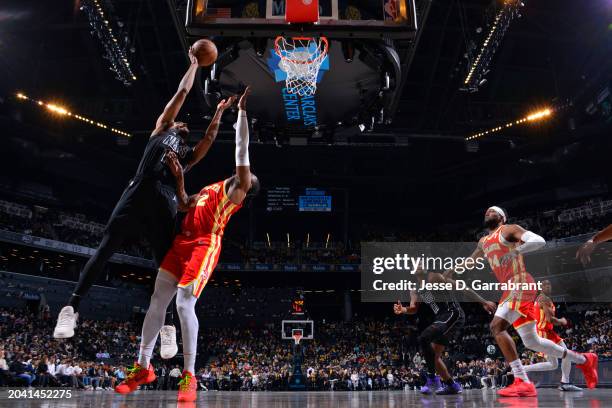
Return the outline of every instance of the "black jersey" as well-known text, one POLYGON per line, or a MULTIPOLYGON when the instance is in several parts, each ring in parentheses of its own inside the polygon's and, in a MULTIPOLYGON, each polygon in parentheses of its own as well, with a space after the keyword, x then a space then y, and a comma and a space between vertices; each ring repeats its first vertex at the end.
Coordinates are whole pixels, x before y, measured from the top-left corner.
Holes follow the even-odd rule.
POLYGON ((453 290, 438 290, 434 291, 420 288, 416 291, 422 303, 426 303, 435 315, 443 314, 455 311, 462 311, 462 308, 457 300, 453 290))
POLYGON ((189 147, 179 135, 175 128, 151 137, 145 148, 144 152, 136 172, 134 179, 136 181, 144 180, 159 181, 161 185, 174 191, 176 187, 176 180, 165 162, 165 156, 168 151, 173 151, 177 156, 181 164, 185 165, 191 158, 193 154, 193 148, 189 147))

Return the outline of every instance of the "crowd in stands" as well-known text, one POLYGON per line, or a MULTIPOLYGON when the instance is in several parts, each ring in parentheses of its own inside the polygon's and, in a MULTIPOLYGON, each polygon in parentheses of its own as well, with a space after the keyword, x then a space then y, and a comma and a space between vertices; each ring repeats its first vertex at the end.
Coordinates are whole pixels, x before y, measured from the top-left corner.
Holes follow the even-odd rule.
MULTIPOLYGON (((238 240, 226 237, 220 262, 233 262, 255 264, 306 264, 360 264, 359 246, 361 241, 402 242, 469 242, 477 239, 484 233, 480 226, 455 225, 437 229, 433 232, 413 232, 397 226, 361 225, 361 233, 345 243, 332 240, 328 242, 312 242, 292 241, 288 246, 286 242, 255 242, 249 246, 238 240)), ((104 225, 81 214, 71 214, 38 206, 26 206, 7 201, 0 200, 0 229, 32 235, 95 248, 100 241, 104 225)), ((512 214, 510 220, 536 232, 551 241, 593 232, 612 222, 612 200, 593 199, 570 207, 564 205, 543 211, 512 214)), ((145 241, 131 244, 123 253, 144 258, 151 258, 145 241)))
MULTIPOLYGON (((0 385, 67 386, 88 390, 109 389, 128 375, 128 367, 136 358, 139 341, 139 325, 133 322, 103 321, 83 321, 76 337, 66 341, 55 340, 51 337, 53 321, 46 310, 36 315, 24 310, 0 309, 0 385)), ((303 367, 309 390, 365 390, 414 388, 422 385, 424 360, 417 350, 418 322, 389 317, 381 319, 357 319, 347 322, 316 322, 316 335, 313 341, 303 341, 303 367)), ((246 328, 211 328, 203 322, 199 337, 198 378, 201 389, 236 390, 287 390, 294 358, 292 344, 279 338, 279 327, 270 326, 246 328)), ((470 318, 467 325, 450 345, 444 358, 451 372, 465 387, 474 388, 502 386, 508 383, 508 368, 498 350, 491 353, 489 345, 495 344, 489 334, 487 316, 473 305, 466 305, 470 318)), ((596 351, 602 359, 612 359, 612 347, 609 340, 612 333, 612 314, 608 304, 583 304, 566 308, 562 313, 573 324, 559 331, 568 346, 579 351, 596 351)), ((164 363, 155 357, 153 363, 160 378, 147 388, 162 389, 176 389, 180 371, 180 359, 164 363)), ((542 358, 519 347, 519 353, 526 362, 542 358)))

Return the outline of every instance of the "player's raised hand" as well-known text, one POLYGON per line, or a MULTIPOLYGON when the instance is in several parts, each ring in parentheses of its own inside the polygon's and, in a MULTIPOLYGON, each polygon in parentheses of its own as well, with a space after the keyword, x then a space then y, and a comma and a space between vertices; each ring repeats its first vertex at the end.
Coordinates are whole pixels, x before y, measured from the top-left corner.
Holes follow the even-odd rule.
POLYGON ((217 106, 217 110, 222 112, 228 108, 232 106, 237 98, 235 95, 228 98, 224 99, 219 102, 217 106))
POLYGON ((250 86, 247 86, 240 98, 239 103, 238 101, 238 106, 240 110, 246 110, 246 104, 248 97, 251 92, 250 86))
POLYGON ((560 322, 562 326, 567 326, 568 324, 568 320, 564 317, 563 317, 559 319, 559 323, 560 322))
POLYGON ((188 56, 190 60, 190 63, 193 64, 198 65, 198 63, 197 59, 193 53, 193 47, 190 47, 188 52, 188 56))
POLYGON ((589 241, 588 241, 579 248, 576 254, 576 259, 580 261, 584 266, 591 262, 591 257, 590 257, 592 253, 596 247, 596 244, 591 240, 589 241))
POLYGON ((495 303, 491 301, 485 301, 482 305, 484 310, 489 314, 492 314, 496 312, 497 307, 495 303))
POLYGON ((171 151, 168 151, 165 157, 165 161, 173 175, 178 179, 183 177, 183 168, 179 161, 177 156, 175 152, 171 151))
POLYGON ((395 304, 394 305, 394 313, 397 315, 403 314, 405 309, 402 305, 400 301, 398 300, 399 301, 395 304))

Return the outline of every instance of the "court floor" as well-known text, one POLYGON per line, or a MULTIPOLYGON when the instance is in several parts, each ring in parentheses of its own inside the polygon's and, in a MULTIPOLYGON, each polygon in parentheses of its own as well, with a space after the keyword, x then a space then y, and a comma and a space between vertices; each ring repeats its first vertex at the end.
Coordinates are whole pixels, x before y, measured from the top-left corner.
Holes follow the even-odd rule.
POLYGON ((612 407, 612 389, 585 390, 579 393, 563 393, 555 389, 540 389, 538 398, 498 398, 493 390, 465 390, 462 395, 448 396, 423 396, 415 391, 336 392, 199 392, 197 403, 176 403, 176 392, 162 391, 139 391, 126 396, 118 395, 111 391, 76 391, 71 399, 55 400, 13 400, 7 399, 6 389, 2 389, 0 400, 0 406, 5 407, 52 408, 67 407, 92 408, 96 407, 123 408, 171 408, 212 407, 225 408, 235 407, 246 408, 287 408, 291 407, 318 408, 347 408, 365 407, 388 408, 423 407, 431 408, 480 407, 550 408, 612 407))

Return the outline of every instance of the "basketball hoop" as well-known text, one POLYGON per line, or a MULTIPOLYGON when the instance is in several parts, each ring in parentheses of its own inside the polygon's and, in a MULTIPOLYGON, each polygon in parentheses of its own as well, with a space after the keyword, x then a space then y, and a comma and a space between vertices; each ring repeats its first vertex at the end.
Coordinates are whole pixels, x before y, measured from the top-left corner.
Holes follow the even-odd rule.
POLYGON ((301 340, 303 336, 303 331, 300 329, 293 329, 292 332, 292 336, 295 343, 295 345, 299 345, 301 340))
POLYGON ((321 37, 318 39, 311 37, 298 37, 286 38, 282 36, 278 36, 275 41, 275 50, 281 60, 279 66, 287 74, 286 81, 286 86, 289 93, 304 96, 311 96, 316 92, 317 86, 317 79, 320 68, 327 55, 329 47, 328 41, 326 37, 321 37))

